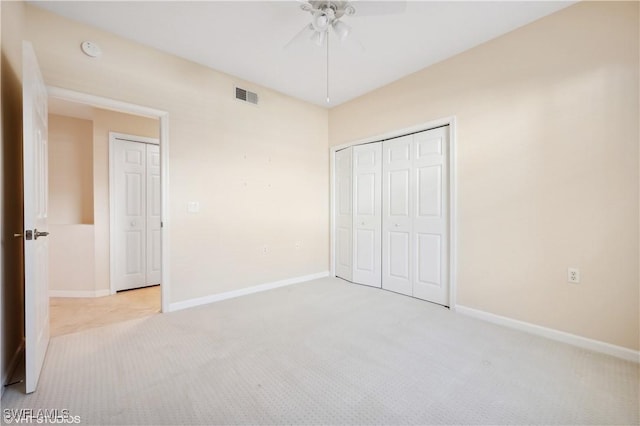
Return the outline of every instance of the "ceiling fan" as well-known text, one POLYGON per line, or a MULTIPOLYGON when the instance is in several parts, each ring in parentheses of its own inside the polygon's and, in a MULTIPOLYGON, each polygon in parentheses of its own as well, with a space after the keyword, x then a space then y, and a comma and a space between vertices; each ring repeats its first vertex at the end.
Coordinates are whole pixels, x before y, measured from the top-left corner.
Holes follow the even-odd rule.
MULTIPOLYGON (((303 27, 285 46, 285 48, 304 39, 308 38, 318 46, 326 45, 326 102, 330 104, 329 87, 329 34, 331 29, 341 42, 346 40, 352 32, 350 26, 341 20, 345 16, 354 17, 393 14, 404 12, 406 5, 406 0, 399 0, 383 2, 379 1, 317 0, 298 0, 302 10, 311 14, 311 22, 303 27)), ((364 49, 358 41, 359 46, 364 49)))
POLYGON ((316 45, 321 46, 328 42, 330 28, 340 41, 344 41, 351 33, 351 27, 340 19, 346 16, 356 17, 403 13, 406 7, 406 1, 402 0, 390 1, 360 1, 354 0, 350 1, 334 0, 299 0, 301 9, 311 14, 311 22, 303 27, 285 46, 285 48, 305 38, 311 39, 316 45))

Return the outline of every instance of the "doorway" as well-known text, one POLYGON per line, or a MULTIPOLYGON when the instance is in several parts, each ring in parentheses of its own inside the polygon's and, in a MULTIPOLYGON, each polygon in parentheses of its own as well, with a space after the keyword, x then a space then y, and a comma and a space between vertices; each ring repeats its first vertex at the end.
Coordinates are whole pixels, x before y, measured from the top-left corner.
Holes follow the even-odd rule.
MULTIPOLYGON (((158 286, 124 295, 112 295, 110 273, 113 261, 110 251, 109 149, 110 131, 125 131, 147 136, 156 143, 157 157, 154 179, 159 183, 162 174, 159 155, 161 119, 147 115, 133 114, 120 108, 100 108, 103 104, 100 99, 60 89, 50 89, 50 112, 54 131, 56 122, 61 121, 65 134, 61 145, 57 147, 55 137, 50 139, 50 149, 57 158, 51 158, 50 172, 59 175, 51 181, 50 191, 51 209, 53 221, 51 236, 51 273, 50 302, 52 335, 68 333, 94 327, 151 315, 162 311, 161 294, 163 289, 158 286), (74 148, 73 131, 79 123, 84 127, 84 146, 76 143, 74 148), (63 220, 56 220, 56 212, 62 212, 63 220), (69 221, 69 211, 78 211, 69 221), (73 262, 73 269, 64 266, 70 264, 69 259, 73 262), (62 187, 55 188, 56 180, 62 187), (56 96, 59 90, 62 96, 56 96)), ((162 273, 162 253, 160 238, 155 259, 157 284, 162 273)), ((159 222, 163 206, 161 201, 160 184, 158 188, 155 210, 159 222)), ((107 105, 115 101, 106 100, 107 105)))
POLYGON ((170 264, 169 260, 170 248, 169 233, 170 235, 169 198, 169 114, 165 111, 121 101, 88 94, 62 88, 49 86, 48 91, 49 97, 102 109, 156 119, 159 123, 159 133, 158 138, 160 142, 161 160, 161 174, 160 178, 162 183, 161 198, 162 232, 163 236, 161 244, 161 273, 162 277, 161 296, 161 312, 169 312, 170 303, 169 298, 171 281, 170 280, 170 264))

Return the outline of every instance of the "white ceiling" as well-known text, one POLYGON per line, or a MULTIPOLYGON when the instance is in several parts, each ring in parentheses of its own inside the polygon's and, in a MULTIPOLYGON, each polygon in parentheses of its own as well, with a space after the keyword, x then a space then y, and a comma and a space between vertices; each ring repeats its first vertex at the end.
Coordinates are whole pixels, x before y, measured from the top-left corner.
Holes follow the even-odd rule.
MULTIPOLYGON (((470 1, 408 1, 405 13, 383 16, 346 16, 341 19, 350 25, 365 50, 351 39, 341 43, 332 35, 330 46, 330 104, 326 103, 326 50, 304 40, 284 49, 284 45, 310 21, 312 15, 301 10, 298 1, 105 1, 46 1, 33 4, 75 20, 83 22, 144 44, 321 106, 335 106, 554 12, 576 2, 572 1, 470 1)), ((367 1, 360 0, 351 2, 357 8, 367 1)), ((110 55, 109 51, 103 47, 103 55, 110 55)))

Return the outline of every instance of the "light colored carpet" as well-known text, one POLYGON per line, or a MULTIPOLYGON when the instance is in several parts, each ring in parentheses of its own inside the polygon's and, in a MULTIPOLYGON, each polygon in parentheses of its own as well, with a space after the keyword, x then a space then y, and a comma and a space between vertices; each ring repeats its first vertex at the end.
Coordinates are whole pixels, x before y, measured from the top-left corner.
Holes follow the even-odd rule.
POLYGON ((3 408, 59 408, 81 417, 83 424, 560 424, 639 424, 639 365, 462 316, 430 303, 329 278, 172 313, 149 317, 52 338, 38 391, 26 396, 19 385, 8 387, 2 400, 3 408))

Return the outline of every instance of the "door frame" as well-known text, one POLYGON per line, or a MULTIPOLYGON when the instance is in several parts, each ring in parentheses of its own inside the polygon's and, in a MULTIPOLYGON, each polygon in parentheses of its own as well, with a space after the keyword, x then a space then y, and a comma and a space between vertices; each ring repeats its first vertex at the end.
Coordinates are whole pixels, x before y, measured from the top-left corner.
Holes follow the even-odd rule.
POLYGON ((169 312, 170 308, 169 296, 170 292, 170 237, 169 199, 170 195, 169 186, 169 112, 131 103, 84 93, 53 86, 47 86, 49 97, 83 104, 99 108, 142 116, 159 120, 160 132, 159 136, 161 156, 161 211, 162 231, 161 256, 162 261, 161 306, 161 312, 169 312))
MULTIPOLYGON (((110 275, 109 279, 110 287, 110 294, 112 295, 117 293, 115 274, 116 270, 115 266, 116 240, 116 216, 115 201, 116 197, 115 170, 115 148, 116 140, 126 140, 132 142, 145 144, 160 145, 159 138, 152 138, 109 131, 109 168, 109 233, 110 275)), ((160 160, 162 165, 162 148, 160 151, 160 160)), ((161 276, 161 292, 162 290, 163 278, 161 276)), ((161 180, 161 195, 162 191, 162 178, 161 180)), ((161 221, 161 229, 163 228, 162 219, 161 221)))
POLYGON ((337 151, 356 145, 383 141, 389 139, 448 125, 449 129, 449 157, 448 161, 449 171, 449 269, 449 309, 455 312, 457 301, 457 214, 457 206, 456 131, 456 116, 447 117, 369 137, 330 147, 330 270, 331 276, 336 277, 335 258, 336 249, 335 224, 335 196, 335 155, 337 151))

